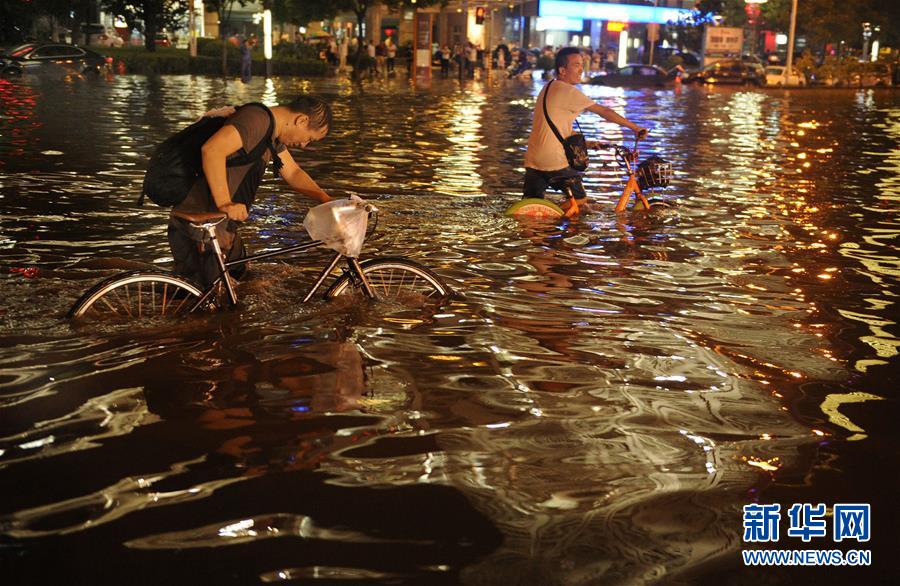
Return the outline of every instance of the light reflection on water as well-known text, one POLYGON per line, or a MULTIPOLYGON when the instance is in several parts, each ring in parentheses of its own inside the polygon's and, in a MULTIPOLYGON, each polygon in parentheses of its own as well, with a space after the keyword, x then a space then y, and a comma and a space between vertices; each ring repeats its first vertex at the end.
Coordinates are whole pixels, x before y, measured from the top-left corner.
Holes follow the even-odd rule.
MULTIPOLYGON (((740 506, 790 486, 806 486, 802 501, 833 503, 839 491, 814 480, 850 439, 874 452, 892 444, 863 425, 892 390, 889 367, 896 366, 896 252, 900 117, 897 94, 871 92, 628 91, 590 86, 591 97, 653 129, 646 148, 673 161, 676 177, 665 198, 678 202, 674 213, 616 218, 611 211, 620 180, 607 154, 598 156, 585 181, 602 205, 575 224, 518 223, 501 214, 520 192, 522 156, 538 86, 515 81, 473 82, 461 90, 453 79, 415 90, 402 79, 357 86, 344 81, 259 80, 248 86, 202 78, 118 77, 109 81, 0 81, 0 241, 4 258, 0 385, 0 466, 6 489, 0 529, 26 553, 14 570, 54 572, 35 562, 52 537, 88 560, 125 547, 130 568, 150 563, 149 550, 180 551, 186 577, 197 560, 215 558, 222 579, 281 581, 319 576, 361 579, 636 583, 693 573, 710 562, 729 563, 741 547, 740 506), (422 323, 390 319, 373 308, 297 304, 322 256, 310 255, 310 265, 265 264, 242 287, 242 310, 139 332, 94 334, 72 329, 59 317, 91 283, 117 270, 168 262, 164 210, 134 207, 146 158, 155 143, 215 105, 260 100, 275 104, 299 91, 316 91, 335 102, 336 124, 328 139, 298 159, 329 192, 374 198, 386 213, 367 254, 404 254, 440 271, 462 295, 422 323), (9 269, 38 268, 34 279, 9 269)), ((306 206, 267 180, 246 233, 257 249, 293 243, 306 206)), ((583 129, 600 140, 623 141, 622 132, 587 116, 583 129)), ((879 480, 879 470, 842 463, 844 474, 879 480)))

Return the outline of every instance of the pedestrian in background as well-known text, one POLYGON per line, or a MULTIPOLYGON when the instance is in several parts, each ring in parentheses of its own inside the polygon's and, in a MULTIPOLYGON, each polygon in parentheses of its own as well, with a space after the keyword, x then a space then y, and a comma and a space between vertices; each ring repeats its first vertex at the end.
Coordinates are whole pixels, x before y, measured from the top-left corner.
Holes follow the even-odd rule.
POLYGON ((348 52, 348 41, 346 37, 344 37, 339 44, 338 48, 339 58, 339 71, 343 73, 346 69, 347 60, 348 52))
POLYGON ((378 43, 376 47, 376 73, 380 74, 382 73, 386 73, 385 61, 386 57, 386 47, 384 41, 378 43))
POLYGON ((376 75, 378 72, 377 67, 376 52, 376 48, 373 40, 370 39, 366 47, 367 53, 368 58, 369 56, 369 71, 370 75, 376 75))
POLYGON ((254 40, 250 38, 248 38, 243 41, 240 48, 241 58, 241 81, 245 83, 250 83, 252 72, 252 52, 254 40))
POLYGON ((466 53, 467 59, 467 77, 470 79, 474 79, 476 67, 478 56, 478 50, 476 46, 469 41, 468 48, 466 53))
POLYGON ((395 45, 389 38, 386 43, 387 69, 389 75, 395 72, 395 63, 397 51, 396 43, 395 45))
POLYGON ((441 74, 442 78, 448 78, 449 76, 450 61, 452 54, 450 48, 446 44, 442 46, 440 52, 441 74))

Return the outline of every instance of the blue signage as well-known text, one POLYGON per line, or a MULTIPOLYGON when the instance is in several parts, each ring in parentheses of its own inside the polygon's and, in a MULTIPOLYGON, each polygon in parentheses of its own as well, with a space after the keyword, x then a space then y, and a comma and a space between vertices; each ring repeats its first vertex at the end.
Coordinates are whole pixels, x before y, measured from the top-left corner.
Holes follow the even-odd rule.
POLYGON ((540 0, 538 11, 539 17, 562 17, 574 19, 581 19, 641 23, 652 23, 663 24, 680 21, 692 15, 695 11, 686 9, 674 8, 590 2, 582 2, 567 0, 540 0))

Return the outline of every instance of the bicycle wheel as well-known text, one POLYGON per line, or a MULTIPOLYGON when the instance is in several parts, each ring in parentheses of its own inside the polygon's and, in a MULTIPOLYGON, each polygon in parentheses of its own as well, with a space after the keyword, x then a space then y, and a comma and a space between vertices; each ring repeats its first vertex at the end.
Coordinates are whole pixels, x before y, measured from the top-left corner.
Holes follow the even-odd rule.
MULTIPOLYGON (((400 303, 406 305, 419 305, 432 302, 438 303, 450 294, 450 288, 432 271, 410 260, 401 258, 377 258, 364 261, 360 265, 378 300, 400 303)), ((361 297, 365 295, 360 284, 354 282, 349 273, 345 273, 325 292, 325 299, 332 299, 339 296, 353 295, 361 297)))
POLYGON ((87 292, 73 305, 68 314, 69 319, 146 319, 156 317, 166 317, 182 315, 187 313, 202 293, 196 286, 180 278, 164 273, 151 273, 142 271, 116 275, 97 284, 87 292))
POLYGON ((515 203, 508 208, 505 213, 508 216, 523 217, 546 218, 559 218, 564 216, 565 212, 557 205, 550 201, 538 198, 526 198, 515 203))

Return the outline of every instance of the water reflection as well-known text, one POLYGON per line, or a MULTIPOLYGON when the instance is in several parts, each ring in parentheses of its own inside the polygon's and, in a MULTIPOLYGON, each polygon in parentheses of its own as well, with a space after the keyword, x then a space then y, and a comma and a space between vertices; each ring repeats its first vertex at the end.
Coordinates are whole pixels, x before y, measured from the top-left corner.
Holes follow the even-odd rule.
MULTIPOLYGON (((0 309, 0 476, 14 489, 5 491, 0 530, 24 552, 11 571, 56 581, 66 569, 103 579, 153 567, 153 552, 178 552, 183 576, 205 569, 198 581, 276 582, 317 578, 408 581, 641 582, 683 579, 737 559, 743 503, 776 498, 818 502, 877 500, 885 479, 865 455, 892 446, 877 416, 895 393, 889 369, 896 363, 896 253, 900 112, 895 94, 869 91, 762 93, 690 87, 679 93, 589 87, 594 98, 654 130, 642 153, 658 152, 673 161, 677 175, 665 197, 678 205, 664 215, 611 213, 622 183, 616 166, 593 165, 584 181, 600 204, 577 223, 519 223, 501 213, 520 193, 522 152, 539 86, 513 79, 474 83, 435 79, 427 88, 392 79, 353 85, 344 80, 255 80, 250 86, 196 77, 120 77, 64 84, 0 81, 0 236, 4 304, 0 309), (297 303, 319 258, 264 266, 242 288, 242 309, 149 331, 88 335, 58 319, 88 285, 119 269, 166 266, 165 210, 133 207, 151 145, 213 106, 252 100, 276 103, 302 90, 322 93, 335 103, 335 132, 314 150, 297 153, 302 164, 330 191, 374 197, 386 213, 368 254, 404 254, 435 268, 464 294, 428 319, 383 320, 373 308, 297 303), (70 553, 51 567, 38 561, 52 539, 70 553), (833 482, 854 485, 839 493, 833 482)), ((307 205, 267 179, 258 197, 260 215, 246 227, 252 248, 272 248, 294 242, 307 205)), ((588 117, 583 128, 604 141, 624 141, 621 131, 588 117)))

